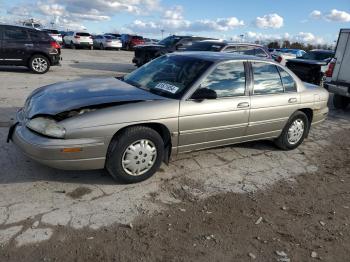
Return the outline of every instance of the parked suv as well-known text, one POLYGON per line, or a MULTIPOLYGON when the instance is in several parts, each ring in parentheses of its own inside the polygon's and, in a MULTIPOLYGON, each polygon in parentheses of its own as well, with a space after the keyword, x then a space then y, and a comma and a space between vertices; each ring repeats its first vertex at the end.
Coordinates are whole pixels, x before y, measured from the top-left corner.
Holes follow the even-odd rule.
POLYGON ((135 55, 132 61, 136 66, 141 66, 146 63, 162 55, 176 51, 184 50, 194 42, 204 40, 209 38, 189 36, 180 36, 172 35, 162 40, 157 44, 142 45, 135 47, 135 55))
POLYGON ((141 45, 145 44, 145 42, 142 36, 133 35, 123 34, 122 33, 121 38, 122 44, 124 49, 129 51, 134 49, 137 45, 141 45))
POLYGON ((70 48, 74 49, 78 47, 82 47, 82 48, 86 47, 92 50, 93 48, 93 41, 92 37, 89 33, 85 32, 67 32, 63 39, 64 45, 67 46, 72 47, 70 48))
POLYGON ((45 32, 30 28, 20 26, 4 25, 0 25, 0 65, 28 66, 34 73, 42 74, 47 72, 51 66, 57 65, 59 64, 61 51, 60 45, 45 32))

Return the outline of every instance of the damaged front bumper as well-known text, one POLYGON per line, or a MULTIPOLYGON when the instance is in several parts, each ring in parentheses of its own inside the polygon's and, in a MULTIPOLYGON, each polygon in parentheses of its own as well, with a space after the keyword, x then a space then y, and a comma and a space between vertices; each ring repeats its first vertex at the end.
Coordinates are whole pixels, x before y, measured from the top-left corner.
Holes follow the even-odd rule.
MULTIPOLYGON (((86 170, 103 169, 105 165, 106 155, 108 146, 105 142, 104 138, 93 138, 71 139, 58 139, 46 137, 36 133, 27 128, 21 117, 17 117, 17 123, 11 127, 9 131, 8 140, 12 140, 14 144, 30 158, 45 165, 58 169, 69 170, 86 170), (73 151, 68 149, 80 149, 73 151)), ((21 115, 21 111, 17 114, 21 115)))

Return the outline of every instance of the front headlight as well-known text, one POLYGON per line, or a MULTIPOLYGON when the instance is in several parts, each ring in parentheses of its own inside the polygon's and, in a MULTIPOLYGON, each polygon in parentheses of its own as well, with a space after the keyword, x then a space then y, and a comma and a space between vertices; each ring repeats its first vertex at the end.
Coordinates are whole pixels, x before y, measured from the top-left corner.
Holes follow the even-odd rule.
POLYGON ((64 127, 60 126, 55 120, 48 118, 42 117, 38 117, 31 120, 27 123, 27 127, 32 130, 36 132, 50 137, 59 138, 64 138, 65 134, 66 131, 64 127))

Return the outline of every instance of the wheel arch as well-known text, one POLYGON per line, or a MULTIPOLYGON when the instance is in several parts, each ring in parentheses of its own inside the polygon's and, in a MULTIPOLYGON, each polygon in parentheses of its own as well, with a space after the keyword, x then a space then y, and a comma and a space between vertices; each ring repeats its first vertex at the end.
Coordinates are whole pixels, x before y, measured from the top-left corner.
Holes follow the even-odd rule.
POLYGON ((313 118, 313 110, 310 108, 302 108, 295 111, 297 112, 299 111, 304 113, 307 117, 309 123, 307 124, 309 124, 306 135, 306 139, 308 137, 310 129, 312 124, 313 118))
POLYGON ((38 51, 34 52, 33 52, 29 57, 27 61, 28 66, 30 62, 33 57, 33 56, 38 55, 39 55, 43 56, 47 58, 50 64, 50 66, 52 66, 52 62, 50 58, 46 53, 38 51))
POLYGON ((156 131, 162 138, 164 142, 164 146, 165 152, 163 161, 167 164, 168 164, 170 159, 172 148, 171 135, 169 129, 164 124, 155 122, 152 122, 148 123, 140 123, 126 126, 120 129, 115 133, 110 141, 107 152, 107 157, 109 153, 113 148, 111 147, 115 144, 114 142, 117 138, 119 134, 120 134, 125 130, 131 127, 140 126, 148 127, 156 131))

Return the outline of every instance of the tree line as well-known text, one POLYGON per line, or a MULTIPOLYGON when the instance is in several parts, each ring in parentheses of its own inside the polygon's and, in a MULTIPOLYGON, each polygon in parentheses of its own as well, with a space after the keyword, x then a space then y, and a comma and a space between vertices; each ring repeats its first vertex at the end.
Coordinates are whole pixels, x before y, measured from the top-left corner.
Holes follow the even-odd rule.
POLYGON ((268 48, 278 49, 280 48, 297 49, 301 49, 307 51, 314 49, 333 50, 334 48, 334 46, 327 44, 306 44, 298 42, 291 42, 287 40, 286 40, 282 42, 274 41, 270 42, 267 44, 268 48))

